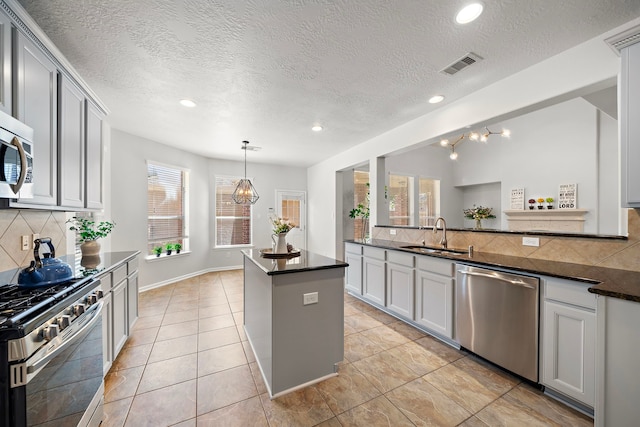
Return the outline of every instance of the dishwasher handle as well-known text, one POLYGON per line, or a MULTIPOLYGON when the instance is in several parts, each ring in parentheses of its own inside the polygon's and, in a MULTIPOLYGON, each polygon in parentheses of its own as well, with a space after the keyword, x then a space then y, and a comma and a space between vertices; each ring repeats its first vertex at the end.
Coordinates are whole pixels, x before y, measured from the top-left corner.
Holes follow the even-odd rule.
POLYGON ((458 273, 465 275, 474 276, 484 277, 502 281, 515 285, 530 289, 536 289, 536 287, 529 284, 519 279, 514 280, 506 277, 499 274, 492 274, 472 271, 458 270, 458 273))

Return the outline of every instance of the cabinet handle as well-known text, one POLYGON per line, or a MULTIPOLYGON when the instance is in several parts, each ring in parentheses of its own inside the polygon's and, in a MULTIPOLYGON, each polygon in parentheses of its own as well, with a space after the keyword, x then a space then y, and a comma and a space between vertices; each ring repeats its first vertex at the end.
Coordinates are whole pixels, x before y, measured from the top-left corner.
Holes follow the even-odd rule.
POLYGON ((22 145, 18 139, 14 137, 11 142, 12 145, 16 146, 20 157, 21 166, 20 171, 20 175, 18 180, 16 184, 10 184, 12 191, 16 194, 19 192, 25 180, 27 173, 28 166, 26 157, 24 149, 22 145))

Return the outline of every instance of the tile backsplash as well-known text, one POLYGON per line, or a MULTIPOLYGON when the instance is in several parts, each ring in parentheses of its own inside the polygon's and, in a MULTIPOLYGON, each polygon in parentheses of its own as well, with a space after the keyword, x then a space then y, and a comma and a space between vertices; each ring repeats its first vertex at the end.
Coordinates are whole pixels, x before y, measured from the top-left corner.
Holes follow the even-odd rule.
POLYGON ((67 254, 66 223, 68 213, 56 211, 24 210, 5 209, 0 211, 0 271, 2 272, 28 266, 33 257, 33 247, 32 234, 38 234, 42 237, 50 237, 55 248, 57 256, 67 254), (30 245, 28 250, 22 250, 21 239, 24 235, 29 236, 30 245))
MULTIPOLYGON (((550 260, 628 270, 640 271, 640 210, 634 209, 628 209, 628 240, 615 240, 591 238, 579 238, 547 236, 534 236, 540 239, 538 247, 522 246, 522 239, 525 234, 505 233, 493 233, 477 231, 461 231, 447 230, 448 247, 466 249, 469 245, 473 245, 475 251, 550 260)), ((420 229, 396 228, 396 235, 390 235, 391 228, 383 227, 374 227, 372 235, 374 239, 388 240, 419 244, 424 240, 427 245, 437 246, 441 236, 441 232, 433 233, 432 229, 420 229)))

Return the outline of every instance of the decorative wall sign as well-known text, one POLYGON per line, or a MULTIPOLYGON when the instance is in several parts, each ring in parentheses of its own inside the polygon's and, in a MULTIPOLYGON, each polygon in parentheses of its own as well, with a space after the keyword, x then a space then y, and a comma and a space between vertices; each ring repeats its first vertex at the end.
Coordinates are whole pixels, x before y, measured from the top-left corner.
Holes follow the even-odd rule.
POLYGON ((524 210, 525 206, 524 193, 524 188, 511 189, 510 208, 512 210, 524 210))
POLYGON ((577 184, 562 184, 559 186, 558 205, 559 209, 577 209, 577 184))

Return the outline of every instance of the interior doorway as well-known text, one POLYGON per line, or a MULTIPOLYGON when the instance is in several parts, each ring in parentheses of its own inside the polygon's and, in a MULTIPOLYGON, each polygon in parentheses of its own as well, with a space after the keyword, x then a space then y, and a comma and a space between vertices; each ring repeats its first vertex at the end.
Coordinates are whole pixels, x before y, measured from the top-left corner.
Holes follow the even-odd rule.
POLYGON ((276 213, 279 217, 286 218, 297 226, 287 233, 287 242, 293 245, 297 249, 301 249, 306 250, 306 192, 302 191, 288 190, 276 190, 276 213))

